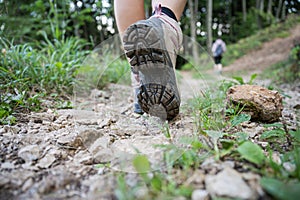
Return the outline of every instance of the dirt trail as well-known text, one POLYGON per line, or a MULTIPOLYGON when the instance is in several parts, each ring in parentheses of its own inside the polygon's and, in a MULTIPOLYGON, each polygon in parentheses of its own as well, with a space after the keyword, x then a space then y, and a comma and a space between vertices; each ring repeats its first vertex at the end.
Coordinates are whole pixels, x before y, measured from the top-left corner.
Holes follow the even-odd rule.
MULTIPOLYGON (((133 172, 132 165, 132 159, 139 152, 147 155, 154 169, 161 169, 167 166, 162 166, 163 151, 152 146, 158 144, 171 145, 179 145, 180 136, 191 136, 195 131, 194 117, 190 116, 192 112, 183 105, 180 116, 166 127, 159 120, 146 116, 132 115, 132 98, 128 96, 132 91, 129 86, 117 85, 112 84, 106 91, 92 91, 90 97, 76 100, 83 105, 80 109, 54 111, 50 110, 43 113, 33 113, 22 116, 22 121, 13 126, 0 126, 0 165, 0 199, 113 199, 116 187, 116 171, 133 172), (171 132, 171 138, 165 136, 171 132)), ((294 39, 300 35, 300 26, 293 30, 291 37, 280 39, 276 39, 266 44, 259 50, 250 53, 223 70, 227 72, 244 69, 252 72, 263 69, 269 65, 287 57, 290 48, 294 39), (269 48, 272 53, 268 52, 269 48)), ((233 178, 237 178, 240 182, 245 174, 243 183, 248 192, 256 197, 265 195, 259 185, 259 175, 251 173, 244 174, 233 171, 235 165, 234 161, 216 161, 209 159, 201 164, 201 168, 186 180, 186 183, 194 184, 195 188, 205 188, 204 180, 207 175, 211 176, 224 169, 233 178)), ((182 78, 180 82, 183 104, 186 104, 187 100, 200 93, 209 87, 209 81, 202 79, 194 79, 191 73, 181 72, 182 78)), ((138 175, 130 172, 126 176, 126 182, 130 185, 137 184, 138 175)), ((254 123, 244 127, 248 132, 254 133, 262 126, 254 123)), ((216 77, 209 80, 213 82, 221 77, 216 77)), ((244 191, 239 191, 237 195, 245 193, 244 191)))
POLYGON ((264 43, 260 49, 253 51, 238 59, 233 63, 229 66, 224 67, 224 72, 244 71, 251 73, 251 74, 256 73, 260 73, 266 68, 287 58, 288 58, 290 51, 294 45, 294 41, 300 41, 300 24, 290 31, 290 36, 285 38, 276 38, 268 42, 264 43))

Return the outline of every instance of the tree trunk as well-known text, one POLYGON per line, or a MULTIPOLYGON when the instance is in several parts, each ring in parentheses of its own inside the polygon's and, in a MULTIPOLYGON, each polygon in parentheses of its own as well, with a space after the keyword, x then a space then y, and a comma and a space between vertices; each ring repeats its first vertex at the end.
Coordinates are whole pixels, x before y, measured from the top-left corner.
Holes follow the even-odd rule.
POLYGON ((270 14, 272 14, 272 8, 273 0, 269 0, 268 3, 267 13, 270 14))
POLYGON ((243 15, 243 21, 246 22, 247 18, 247 13, 246 4, 246 0, 244 0, 242 1, 243 15))
POLYGON ((272 8, 273 0, 269 0, 268 3, 267 12, 268 16, 267 17, 268 23, 271 23, 271 20, 273 16, 272 13, 272 8))
POLYGON ((260 15, 261 7, 261 0, 256 0, 256 20, 258 29, 261 29, 262 27, 261 19, 260 15))
POLYGON ((264 0, 260 0, 260 12, 262 12, 263 14, 264 10, 264 0))
POLYGON ((279 21, 279 17, 282 5, 283 1, 281 0, 279 0, 279 3, 277 8, 276 17, 276 21, 279 21))
POLYGON ((212 6, 213 0, 207 0, 207 50, 210 54, 211 53, 212 39, 212 6))
POLYGON ((188 4, 191 16, 190 17, 190 27, 192 42, 193 42, 192 45, 193 53, 192 51, 194 64, 196 66, 200 65, 199 64, 199 56, 197 44, 196 27, 196 14, 195 16, 197 10, 194 7, 194 2, 195 1, 192 0, 188 1, 188 4))
POLYGON ((282 7, 282 12, 281 19, 284 20, 285 20, 286 16, 286 5, 284 0, 282 7))

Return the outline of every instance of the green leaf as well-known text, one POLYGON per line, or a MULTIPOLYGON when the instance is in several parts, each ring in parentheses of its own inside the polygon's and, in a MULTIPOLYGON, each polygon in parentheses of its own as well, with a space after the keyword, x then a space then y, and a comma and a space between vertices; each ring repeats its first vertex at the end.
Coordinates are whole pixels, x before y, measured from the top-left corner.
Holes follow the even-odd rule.
POLYGON ((275 130, 271 130, 263 132, 261 136, 260 135, 260 139, 267 139, 273 137, 283 137, 285 135, 285 131, 281 129, 273 129, 275 130))
POLYGON ((249 82, 250 86, 252 84, 254 80, 257 76, 257 74, 252 74, 250 79, 249 82))
POLYGON ((214 143, 217 143, 217 140, 222 137, 223 137, 225 133, 224 133, 220 131, 208 130, 204 132, 208 133, 206 134, 211 137, 214 143))
POLYGON ((232 148, 235 142, 234 140, 226 139, 220 139, 220 143, 222 144, 222 148, 227 150, 231 148, 231 146, 232 148))
POLYGON ((234 133, 234 135, 239 143, 240 142, 247 140, 249 137, 249 135, 247 133, 243 132, 236 132, 238 133, 234 133))
POLYGON ((162 180, 161 177, 155 176, 154 176, 151 181, 151 187, 156 191, 161 191, 162 184, 162 180))
POLYGON ((242 114, 235 116, 231 121, 231 126, 233 127, 243 122, 249 121, 251 118, 251 116, 247 114, 242 114))
POLYGON ((289 133, 296 141, 300 142, 300 129, 298 130, 289 132, 289 133))
POLYGON ((231 77, 240 83, 240 84, 244 84, 244 81, 242 77, 236 76, 231 77))
POLYGON ((150 167, 150 163, 148 159, 145 155, 138 155, 134 158, 133 163, 133 164, 135 168, 138 173, 145 173, 149 172, 151 168, 150 167))
POLYGON ((273 178, 269 178, 263 177, 260 182, 261 186, 270 194, 277 199, 283 199, 294 200, 298 200, 300 196, 300 182, 284 182, 273 178))
POLYGON ((264 162, 265 158, 265 155, 264 155, 261 147, 260 146, 249 141, 247 141, 243 143, 237 148, 237 150, 243 158, 249 161, 258 165, 260 165, 264 162))
POLYGON ((268 128, 270 127, 283 128, 283 124, 281 123, 275 123, 271 124, 264 124, 263 127, 268 128))

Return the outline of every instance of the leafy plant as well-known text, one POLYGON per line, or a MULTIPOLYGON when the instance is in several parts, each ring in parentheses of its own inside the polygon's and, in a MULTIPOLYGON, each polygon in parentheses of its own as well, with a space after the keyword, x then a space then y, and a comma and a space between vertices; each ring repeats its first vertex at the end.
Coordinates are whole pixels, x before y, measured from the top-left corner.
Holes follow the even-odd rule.
POLYGON ((287 181, 282 181, 272 178, 262 178, 261 180, 261 184, 264 189, 273 196, 279 199, 286 199, 295 200, 299 199, 300 193, 300 189, 299 191, 300 186, 300 182, 294 182, 290 181, 286 182, 287 181))
POLYGON ((265 157, 261 148, 261 147, 256 144, 249 141, 246 141, 240 145, 237 149, 237 150, 243 158, 249 161, 258 165, 262 165, 265 159, 265 157))

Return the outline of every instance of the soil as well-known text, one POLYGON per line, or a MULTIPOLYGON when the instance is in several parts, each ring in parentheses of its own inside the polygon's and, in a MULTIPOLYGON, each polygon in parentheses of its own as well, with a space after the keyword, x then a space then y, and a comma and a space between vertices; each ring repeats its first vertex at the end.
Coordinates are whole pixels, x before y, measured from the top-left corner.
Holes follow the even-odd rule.
MULTIPOLYGON (((116 199, 117 176, 124 172, 127 184, 132 186, 137 183, 138 176, 132 166, 132 159, 138 154, 147 154, 154 170, 167 168, 162 165, 163 151, 152 146, 158 144, 168 145, 166 144, 182 145, 179 141, 182 136, 192 136, 196 129, 191 111, 185 106, 189 99, 209 86, 206 80, 193 79, 191 74, 187 72, 181 72, 182 77, 181 84, 183 103, 180 115, 167 125, 156 118, 145 115, 136 115, 132 113, 133 99, 129 95, 132 91, 129 86, 111 84, 106 90, 100 91, 96 90, 91 92, 91 97, 76 100, 84 105, 81 109, 61 110, 48 110, 42 113, 33 113, 21 115, 18 123, 12 126, 6 125, 0 127, 0 159, 1 163, 0 174, 0 199, 116 199), (205 86, 198 89, 200 84, 205 86)), ((242 164, 231 161, 219 161, 209 158, 202 163, 200 168, 181 180, 180 170, 177 181, 180 184, 191 184, 195 189, 193 195, 207 194, 208 197, 221 194, 208 183, 222 180, 222 178, 235 177, 232 183, 242 184, 246 192, 241 191, 240 193, 252 195, 253 199, 267 197, 259 185, 260 176, 251 172, 243 170, 242 164)), ((265 68, 286 58, 293 44, 294 39, 300 35, 300 26, 297 26, 288 38, 277 38, 264 44, 261 49, 252 52, 237 60, 231 65, 224 68, 226 74, 240 70, 246 71, 249 75, 253 73, 259 73, 265 68)), ((282 118, 288 125, 288 129, 296 129, 297 121, 294 107, 300 104, 299 100, 300 88, 299 83, 292 86, 282 84, 281 89, 284 93, 289 95, 292 99, 285 99, 286 103, 282 118)), ((261 123, 251 122, 243 125, 242 129, 250 133, 253 140, 259 135, 264 128, 261 123)), ((225 194, 225 196, 235 198, 247 198, 247 196, 240 196, 233 191, 225 194)), ((210 144, 210 139, 202 138, 204 142, 210 144)), ((141 191, 135 196, 141 195, 141 191)))

